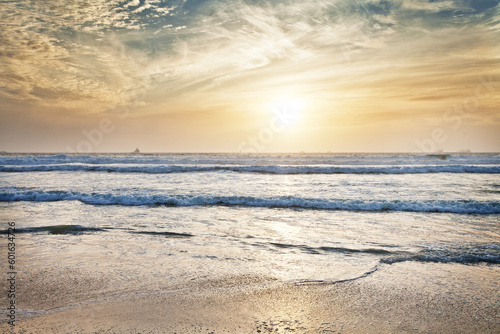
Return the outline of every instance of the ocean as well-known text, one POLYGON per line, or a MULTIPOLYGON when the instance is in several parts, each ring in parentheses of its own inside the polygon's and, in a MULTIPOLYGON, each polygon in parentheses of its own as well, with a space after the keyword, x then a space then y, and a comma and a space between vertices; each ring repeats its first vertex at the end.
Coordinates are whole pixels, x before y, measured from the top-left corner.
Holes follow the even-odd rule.
POLYGON ((31 277, 21 288, 31 299, 30 309, 19 307, 18 316, 31 316, 145 289, 149 291, 189 290, 192 282, 212 282, 232 276, 234 285, 261 284, 266 282, 329 283, 361 279, 398 263, 413 262, 428 266, 437 263, 497 269, 500 261, 500 154, 108 154, 69 155, 29 154, 4 154, 0 156, 0 206, 2 229, 5 234, 10 221, 16 224, 18 277, 31 277), (50 298, 40 297, 38 305, 28 289, 38 289, 38 283, 56 293, 50 298), (58 287, 47 286, 47 275, 57 276, 58 287), (57 288, 65 285, 67 293, 58 295, 57 288))

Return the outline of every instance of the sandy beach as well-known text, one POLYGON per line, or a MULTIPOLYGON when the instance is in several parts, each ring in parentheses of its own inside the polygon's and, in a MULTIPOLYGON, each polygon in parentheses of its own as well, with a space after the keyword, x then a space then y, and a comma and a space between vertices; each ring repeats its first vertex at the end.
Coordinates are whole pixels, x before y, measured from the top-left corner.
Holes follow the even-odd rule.
MULTIPOLYGON (((14 333, 473 333, 495 333, 499 331, 499 285, 500 271, 498 267, 484 265, 470 266, 447 264, 406 262, 390 265, 381 265, 378 270, 366 277, 346 282, 279 282, 260 277, 230 277, 225 280, 213 281, 195 280, 184 288, 167 290, 154 290, 142 285, 137 291, 110 296, 99 292, 100 298, 81 300, 75 299, 75 293, 66 285, 51 286, 50 275, 37 280, 36 286, 26 286, 27 280, 22 281, 23 290, 19 302, 24 310, 35 309, 40 310, 41 305, 52 306, 20 318, 15 327, 14 333)), ((10 326, 3 322, 1 328, 3 332, 8 332, 10 326)), ((95 281, 90 283, 89 288, 96 287, 101 283, 95 281)), ((77 277, 67 277, 67 282, 82 279, 77 277)))

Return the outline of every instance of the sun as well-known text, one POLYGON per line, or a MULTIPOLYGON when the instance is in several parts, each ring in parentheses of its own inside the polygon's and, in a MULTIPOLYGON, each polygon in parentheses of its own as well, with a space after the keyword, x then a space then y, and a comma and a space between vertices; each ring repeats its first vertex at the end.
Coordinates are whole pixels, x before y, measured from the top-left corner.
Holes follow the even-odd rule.
POLYGON ((275 100, 272 104, 271 109, 273 113, 281 119, 286 120, 285 122, 287 126, 295 125, 299 122, 301 113, 304 107, 304 103, 301 99, 294 97, 283 97, 275 100))

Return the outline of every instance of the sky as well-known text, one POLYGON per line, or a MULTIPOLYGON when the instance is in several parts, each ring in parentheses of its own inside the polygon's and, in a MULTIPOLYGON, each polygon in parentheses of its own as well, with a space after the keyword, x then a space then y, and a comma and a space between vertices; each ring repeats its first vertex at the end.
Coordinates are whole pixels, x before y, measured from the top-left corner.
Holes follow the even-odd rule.
POLYGON ((143 152, 425 152, 471 150, 475 152, 500 152, 500 0, 299 0, 269 1, 231 0, 33 0, 29 1, 0 1, 0 152, 132 152, 137 146, 143 152))

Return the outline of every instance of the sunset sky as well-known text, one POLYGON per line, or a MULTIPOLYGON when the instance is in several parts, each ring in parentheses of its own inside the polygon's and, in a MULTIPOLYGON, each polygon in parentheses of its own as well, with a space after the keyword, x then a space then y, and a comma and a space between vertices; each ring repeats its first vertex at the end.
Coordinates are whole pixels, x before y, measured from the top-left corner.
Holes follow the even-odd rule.
POLYGON ((0 1, 0 151, 19 152, 129 152, 138 147, 145 152, 427 152, 438 150, 500 151, 500 0, 319 0, 315 1, 159 0, 106 1, 102 0, 34 0, 30 1, 0 1))

